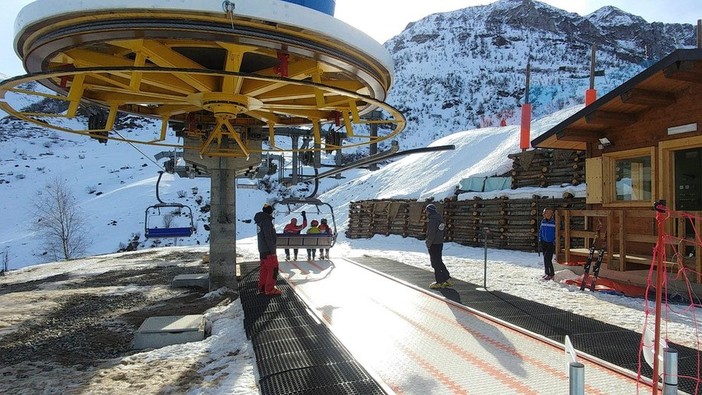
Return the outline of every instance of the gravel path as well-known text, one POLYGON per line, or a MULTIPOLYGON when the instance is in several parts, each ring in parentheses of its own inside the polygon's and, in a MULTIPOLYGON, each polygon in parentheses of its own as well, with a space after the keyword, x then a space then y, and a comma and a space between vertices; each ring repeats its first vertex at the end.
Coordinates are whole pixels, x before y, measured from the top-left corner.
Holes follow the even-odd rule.
MULTIPOLYGON (((85 386, 84 380, 93 380, 95 371, 103 369, 117 358, 121 359, 137 352, 130 349, 134 333, 145 319, 152 316, 200 314, 212 307, 231 300, 235 295, 203 298, 205 291, 196 289, 173 289, 168 286, 176 275, 207 272, 208 267, 199 263, 202 253, 194 252, 176 252, 154 256, 154 261, 149 263, 149 252, 118 259, 140 259, 136 269, 111 271, 95 275, 58 274, 39 280, 14 282, 10 279, 0 283, 0 385, 0 393, 14 394, 23 393, 82 393, 85 386)), ((186 378, 191 374, 182 373, 186 378)))

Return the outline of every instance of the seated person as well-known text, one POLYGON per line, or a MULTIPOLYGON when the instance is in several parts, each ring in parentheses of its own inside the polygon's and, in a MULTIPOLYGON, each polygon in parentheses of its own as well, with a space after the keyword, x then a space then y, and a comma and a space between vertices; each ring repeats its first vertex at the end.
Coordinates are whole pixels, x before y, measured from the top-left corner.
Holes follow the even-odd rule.
MULTIPOLYGON (((321 219, 321 223, 319 226, 320 234, 331 235, 332 235, 332 231, 327 222, 326 218, 322 218, 324 219, 321 219)), ((320 259, 329 259, 329 248, 323 249, 325 248, 321 248, 319 249, 320 255, 320 259)))
MULTIPOLYGON (((306 212, 302 211, 302 215, 303 221, 302 225, 297 225, 297 218, 292 218, 288 224, 284 227, 283 234, 300 234, 303 229, 307 227, 307 223, 306 212)), ((285 251, 285 257, 286 261, 290 261, 290 251, 287 247, 284 251, 285 251)), ((294 260, 298 260, 298 249, 296 248, 293 250, 294 254, 294 260)))
MULTIPOLYGON (((310 227, 307 232, 307 234, 311 234, 315 235, 320 234, 319 223, 317 220, 312 220, 310 226, 310 227)), ((307 248, 307 253, 308 261, 311 262, 315 260, 316 253, 316 249, 312 248, 312 249, 307 248)))

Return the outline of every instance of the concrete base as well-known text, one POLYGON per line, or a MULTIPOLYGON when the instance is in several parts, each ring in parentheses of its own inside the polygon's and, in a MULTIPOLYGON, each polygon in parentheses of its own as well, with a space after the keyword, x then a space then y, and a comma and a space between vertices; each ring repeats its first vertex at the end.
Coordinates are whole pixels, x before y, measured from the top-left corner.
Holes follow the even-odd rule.
POLYGON ((187 274, 179 275, 175 276, 172 282, 171 286, 175 288, 187 288, 196 287, 204 289, 209 290, 209 273, 202 273, 200 274, 187 274))
POLYGON ((203 315, 187 315, 183 316, 173 316, 151 317, 145 320, 135 334, 132 347, 134 349, 141 349, 158 348, 170 345, 204 340, 205 336, 205 321, 203 315))

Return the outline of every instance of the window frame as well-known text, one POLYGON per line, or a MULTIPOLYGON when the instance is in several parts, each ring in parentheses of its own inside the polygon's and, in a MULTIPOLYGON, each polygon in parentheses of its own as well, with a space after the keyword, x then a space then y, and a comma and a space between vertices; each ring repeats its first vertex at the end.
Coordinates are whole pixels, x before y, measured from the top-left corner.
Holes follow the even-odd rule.
POLYGON ((656 199, 658 183, 656 177, 656 168, 657 164, 655 147, 648 147, 644 148, 602 154, 603 164, 603 207, 652 207, 656 199), (650 195, 650 199, 642 200, 617 200, 616 195, 616 161, 649 156, 651 165, 650 174, 650 182, 651 188, 650 195))

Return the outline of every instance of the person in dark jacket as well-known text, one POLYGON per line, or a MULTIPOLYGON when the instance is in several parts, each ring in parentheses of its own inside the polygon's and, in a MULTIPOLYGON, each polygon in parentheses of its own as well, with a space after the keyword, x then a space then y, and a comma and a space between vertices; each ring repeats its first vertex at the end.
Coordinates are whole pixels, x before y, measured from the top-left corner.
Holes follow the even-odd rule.
POLYGON ((270 296, 280 295, 282 293, 275 285, 277 280, 278 268, 278 261, 276 253, 276 233, 273 224, 273 207, 265 203, 261 211, 254 216, 254 221, 257 227, 257 232, 258 248, 261 260, 258 289, 259 293, 264 293, 270 296))
POLYGON ((431 265, 434 270, 435 282, 429 285, 431 289, 450 287, 453 285, 449 278, 451 278, 448 270, 443 262, 442 257, 445 224, 441 215, 437 210, 435 204, 428 204, 425 208, 428 220, 426 238, 425 243, 428 249, 431 265))
POLYGON ((555 223, 554 212, 552 208, 548 207, 543 210, 543 218, 540 225, 539 238, 540 247, 543 254, 543 258, 545 274, 542 278, 545 280, 551 280, 555 274, 554 267, 552 261, 555 249, 554 243, 556 230, 555 223))
MULTIPOLYGON (((288 224, 284 226, 283 234, 300 234, 303 229, 307 227, 307 223, 306 212, 302 210, 301 214, 303 219, 302 225, 297 225, 297 218, 292 218, 288 224)), ((286 262, 290 260, 290 249, 284 249, 286 262)), ((293 249, 294 254, 294 258, 293 260, 297 261, 298 257, 298 253, 299 249, 293 249)))

